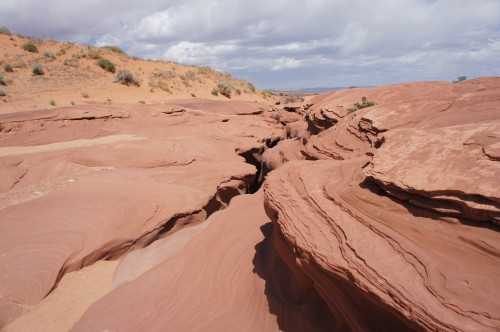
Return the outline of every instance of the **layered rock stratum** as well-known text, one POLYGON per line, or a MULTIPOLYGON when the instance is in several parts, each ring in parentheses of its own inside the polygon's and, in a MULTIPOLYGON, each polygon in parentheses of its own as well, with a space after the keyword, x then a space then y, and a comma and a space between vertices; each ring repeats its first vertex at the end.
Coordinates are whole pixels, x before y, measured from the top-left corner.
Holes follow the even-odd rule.
POLYGON ((493 331, 500 329, 500 163, 500 78, 483 78, 456 83, 438 82, 411 83, 362 89, 349 89, 319 95, 291 105, 249 100, 172 99, 148 103, 97 103, 23 111, 7 110, 0 118, 0 325, 6 331, 50 330, 55 331, 278 331, 400 331, 404 330, 493 331), (355 110, 364 99, 375 105, 355 110))

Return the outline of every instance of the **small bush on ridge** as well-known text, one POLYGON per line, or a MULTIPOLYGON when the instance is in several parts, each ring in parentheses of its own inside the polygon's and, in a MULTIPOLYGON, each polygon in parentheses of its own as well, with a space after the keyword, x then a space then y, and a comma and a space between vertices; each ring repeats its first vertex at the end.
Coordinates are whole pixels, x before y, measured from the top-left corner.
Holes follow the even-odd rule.
POLYGON ((11 64, 7 63, 3 66, 5 72, 13 72, 13 66, 11 64))
POLYGON ((218 96, 218 89, 214 87, 211 91, 211 94, 215 96, 218 96))
POLYGON ((109 72, 113 73, 117 72, 116 71, 115 65, 112 62, 108 60, 103 58, 104 59, 100 59, 97 63, 100 67, 109 72))
POLYGON ((231 94, 232 90, 231 86, 228 83, 224 82, 219 82, 217 85, 218 91, 220 94, 226 96, 227 98, 231 98, 231 94))
POLYGON ((23 49, 30 52, 35 53, 39 52, 38 51, 38 50, 35 44, 34 44, 30 42, 29 43, 25 43, 22 47, 22 49, 23 49))
POLYGON ((0 34, 9 35, 11 35, 12 34, 10 30, 6 27, 0 27, 0 34))
POLYGON ((369 107, 376 105, 374 102, 368 101, 366 97, 362 97, 362 103, 355 103, 354 106, 356 107, 347 109, 347 114, 349 114, 357 111, 357 110, 369 107))
POLYGON ((115 77, 115 82, 117 82, 126 85, 134 85, 138 86, 140 85, 139 81, 135 78, 131 72, 125 69, 119 71, 118 72, 115 77))
POLYGON ((35 66, 34 64, 32 71, 34 75, 43 75, 44 73, 44 71, 41 65, 37 64, 35 66))
POLYGON ((126 54, 121 48, 117 46, 112 45, 110 46, 103 46, 100 48, 105 49, 106 49, 111 51, 115 53, 121 54, 122 55, 126 55, 126 54))

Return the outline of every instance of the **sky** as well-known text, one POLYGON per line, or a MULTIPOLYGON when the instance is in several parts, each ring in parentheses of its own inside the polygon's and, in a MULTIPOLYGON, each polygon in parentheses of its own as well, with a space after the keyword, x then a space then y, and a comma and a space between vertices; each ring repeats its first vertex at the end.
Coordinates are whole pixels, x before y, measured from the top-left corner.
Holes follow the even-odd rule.
POLYGON ((319 87, 369 86, 414 81, 442 80, 451 81, 464 74, 468 78, 484 76, 500 76, 500 0, 250 0, 0 0, 0 26, 8 27, 13 33, 100 46, 117 45, 131 55, 149 59, 162 59, 190 65, 208 66, 251 81, 260 89, 293 89, 319 87))

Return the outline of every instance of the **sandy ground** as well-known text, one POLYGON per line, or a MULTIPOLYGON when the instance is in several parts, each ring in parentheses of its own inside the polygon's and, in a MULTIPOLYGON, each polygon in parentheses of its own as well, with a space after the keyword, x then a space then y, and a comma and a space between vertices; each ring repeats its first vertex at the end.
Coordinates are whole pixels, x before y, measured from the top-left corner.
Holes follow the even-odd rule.
POLYGON ((118 261, 99 261, 94 264, 77 271, 66 274, 61 280, 57 288, 37 305, 31 308, 29 312, 18 319, 4 329, 5 332, 40 331, 68 331, 91 305, 110 291, 114 272, 118 264, 118 261))

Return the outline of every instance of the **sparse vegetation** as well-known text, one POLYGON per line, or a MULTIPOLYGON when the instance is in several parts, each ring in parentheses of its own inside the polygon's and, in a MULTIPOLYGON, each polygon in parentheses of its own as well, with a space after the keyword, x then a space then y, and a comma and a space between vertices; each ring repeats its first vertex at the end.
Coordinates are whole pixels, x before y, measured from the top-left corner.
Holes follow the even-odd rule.
POLYGON ((7 84, 7 83, 3 76, 0 74, 0 85, 2 85, 6 86, 7 84))
POLYGON ((35 75, 44 75, 44 71, 41 65, 39 64, 35 64, 32 69, 32 73, 35 75))
POLYGON ((79 62, 78 59, 74 58, 67 58, 69 59, 65 59, 63 63, 64 65, 73 67, 77 67, 79 66, 79 62))
POLYGON ((83 98, 89 98, 89 94, 85 92, 82 92, 81 95, 83 98))
POLYGON ((56 54, 52 52, 48 51, 44 52, 44 57, 51 59, 56 59, 56 54))
POLYGON ((362 102, 360 103, 355 103, 353 108, 351 108, 347 109, 347 114, 349 114, 357 111, 357 110, 369 107, 376 105, 374 102, 370 101, 368 101, 366 97, 363 96, 362 98, 362 102))
POLYGON ((141 100, 137 103, 144 104, 145 104, 147 103, 143 100, 141 100))
POLYGON ((247 82, 247 83, 249 87, 252 92, 255 92, 256 90, 255 86, 251 83, 249 82, 247 82))
POLYGON ((196 73, 194 71, 190 70, 186 72, 184 76, 184 79, 189 80, 195 80, 196 78, 196 73))
POLYGON ((125 85, 134 85, 139 86, 140 84, 139 80, 135 78, 133 74, 129 71, 125 69, 119 71, 118 72, 115 77, 114 81, 125 85))
POLYGON ((100 67, 109 72, 113 73, 117 72, 116 71, 115 65, 112 62, 107 59, 101 58, 97 63, 100 67))
POLYGON ((231 98, 232 88, 228 83, 224 82, 219 82, 217 85, 218 92, 222 95, 228 98, 231 98))
POLYGON ((76 104, 74 103, 76 102, 72 101, 69 103, 74 106, 76 104))
POLYGON ((5 72, 13 72, 14 70, 13 71, 13 66, 9 63, 5 63, 3 67, 5 72))
POLYGON ((458 76, 456 81, 453 81, 453 83, 456 83, 461 82, 466 80, 468 78, 465 76, 458 76))
POLYGON ((10 35, 12 34, 10 30, 6 27, 0 27, 0 34, 6 35, 10 35))
POLYGON ((109 50, 115 53, 121 54, 122 55, 126 55, 126 54, 121 48, 117 46, 112 45, 110 46, 104 46, 100 48, 104 49, 109 50))
POLYGON ((211 91, 211 94, 215 96, 218 96, 218 89, 214 87, 211 91))
POLYGON ((101 50, 97 48, 92 46, 88 46, 87 49, 87 56, 92 59, 96 60, 101 58, 101 50))
POLYGON ((295 103, 297 100, 295 96, 287 96, 285 100, 285 104, 291 103, 295 103))
POLYGON ((53 100, 51 100, 49 104, 52 106, 56 106, 56 102, 53 100))
POLYGON ((36 45, 30 42, 23 44, 22 49, 23 49, 29 52, 36 53, 38 52, 36 45))
POLYGON ((174 70, 169 70, 163 71, 155 70, 152 74, 153 77, 156 78, 171 79, 176 77, 176 74, 174 70))
POLYGON ((5 91, 0 89, 0 97, 3 97, 7 95, 5 91))

